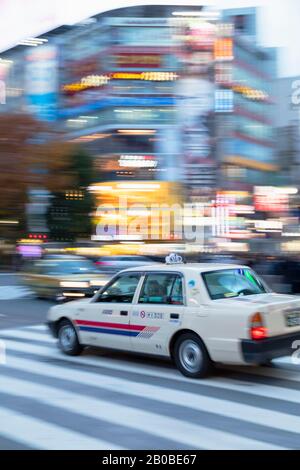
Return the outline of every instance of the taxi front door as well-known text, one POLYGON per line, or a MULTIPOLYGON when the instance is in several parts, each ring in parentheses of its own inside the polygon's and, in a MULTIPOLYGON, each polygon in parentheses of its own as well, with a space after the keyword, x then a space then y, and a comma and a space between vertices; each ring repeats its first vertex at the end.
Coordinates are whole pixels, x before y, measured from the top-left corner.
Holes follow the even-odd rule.
POLYGON ((79 302, 77 311, 75 317, 75 322, 79 332, 81 343, 88 345, 124 350, 131 350, 131 344, 130 339, 133 333, 130 323, 130 319, 132 311, 132 302, 136 288, 140 279, 140 273, 128 273, 115 277, 104 291, 89 302, 79 302))

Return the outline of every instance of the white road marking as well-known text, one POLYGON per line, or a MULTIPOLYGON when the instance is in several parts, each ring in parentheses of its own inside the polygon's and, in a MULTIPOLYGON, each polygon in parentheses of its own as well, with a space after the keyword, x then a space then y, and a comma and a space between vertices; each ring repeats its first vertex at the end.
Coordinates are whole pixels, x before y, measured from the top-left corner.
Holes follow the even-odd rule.
POLYGON ((68 356, 63 355, 56 347, 46 347, 33 344, 23 343, 5 339, 0 331, 0 337, 5 341, 7 349, 7 361, 10 361, 9 352, 9 348, 22 352, 26 352, 47 358, 53 358, 73 363, 75 360, 77 364, 83 365, 90 365, 115 370, 131 372, 152 377, 167 378, 181 382, 186 382, 201 386, 211 386, 222 389, 239 391, 254 395, 285 400, 296 403, 300 403, 300 395, 299 391, 280 387, 261 384, 252 384, 246 381, 241 378, 238 382, 227 378, 215 377, 208 379, 197 381, 183 377, 178 371, 166 368, 159 372, 156 367, 145 365, 137 366, 133 366, 122 360, 115 360, 105 357, 95 357, 91 358, 87 356, 79 356, 75 359, 68 356))
POLYGON ((32 291, 29 289, 25 287, 16 285, 10 285, 6 286, 0 286, 0 300, 12 300, 30 296, 32 295, 32 291))
POLYGON ((82 433, 75 432, 63 427, 55 425, 45 421, 28 416, 24 414, 0 407, 0 418, 1 426, 0 435, 28 446, 36 449, 59 450, 95 450, 116 449, 121 449, 110 442, 88 437, 82 433))
POLYGON ((197 410, 216 414, 256 424, 290 432, 300 433, 300 417, 294 416, 293 415, 238 403, 223 399, 212 398, 183 391, 179 391, 165 387, 139 383, 124 379, 107 376, 98 376, 94 373, 63 368, 30 360, 14 358, 10 358, 9 362, 9 366, 22 371, 33 372, 48 377, 73 380, 86 385, 96 387, 114 392, 119 392, 124 390, 126 394, 143 398, 153 399, 179 406, 183 406, 197 410))
POLYGON ((60 409, 79 413, 89 418, 103 420, 117 425, 121 425, 154 435, 166 439, 171 439, 183 445, 194 448, 217 449, 241 449, 274 450, 283 449, 282 447, 246 438, 230 433, 211 429, 205 426, 197 425, 176 419, 114 403, 106 400, 96 399, 78 394, 61 390, 53 387, 38 384, 34 384, 28 381, 6 377, 4 381, 1 381, 1 391, 14 396, 33 398, 46 406, 50 405, 60 409))

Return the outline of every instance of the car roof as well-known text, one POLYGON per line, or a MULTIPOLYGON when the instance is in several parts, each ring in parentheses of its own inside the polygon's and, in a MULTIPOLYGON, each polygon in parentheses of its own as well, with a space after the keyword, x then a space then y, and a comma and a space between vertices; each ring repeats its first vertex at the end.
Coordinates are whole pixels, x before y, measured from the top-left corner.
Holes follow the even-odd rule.
POLYGON ((248 266, 242 265, 229 264, 217 263, 197 263, 175 264, 157 263, 157 264, 141 266, 137 267, 129 268, 125 270, 122 270, 122 272, 147 271, 168 271, 181 272, 196 271, 201 273, 204 272, 220 270, 229 269, 249 268, 248 266))

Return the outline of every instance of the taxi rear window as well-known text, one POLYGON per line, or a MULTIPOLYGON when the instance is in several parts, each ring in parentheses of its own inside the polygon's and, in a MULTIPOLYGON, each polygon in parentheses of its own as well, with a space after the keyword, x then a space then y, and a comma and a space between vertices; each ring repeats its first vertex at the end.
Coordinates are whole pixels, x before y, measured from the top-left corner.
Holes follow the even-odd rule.
POLYGON ((213 271, 202 273, 202 277, 204 281, 209 294, 212 300, 228 298, 265 293, 266 293, 266 289, 260 278, 251 270, 247 268, 237 268, 235 269, 229 269, 213 271))
POLYGON ((181 276, 171 273, 151 273, 146 276, 140 295, 139 299, 139 303, 152 304, 163 304, 182 305, 183 303, 182 281, 181 276))

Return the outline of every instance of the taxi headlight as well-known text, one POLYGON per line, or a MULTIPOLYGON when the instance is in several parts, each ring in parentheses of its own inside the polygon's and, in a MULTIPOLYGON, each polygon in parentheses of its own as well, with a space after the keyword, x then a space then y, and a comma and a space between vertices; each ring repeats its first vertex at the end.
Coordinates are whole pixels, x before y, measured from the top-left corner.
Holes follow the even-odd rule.
POLYGON ((107 282, 108 281, 96 279, 94 280, 90 280, 90 286, 96 287, 100 287, 104 286, 107 282))
POLYGON ((85 288, 89 287, 89 283, 88 282, 80 281, 64 281, 60 282, 60 284, 61 287, 70 288, 85 288))

